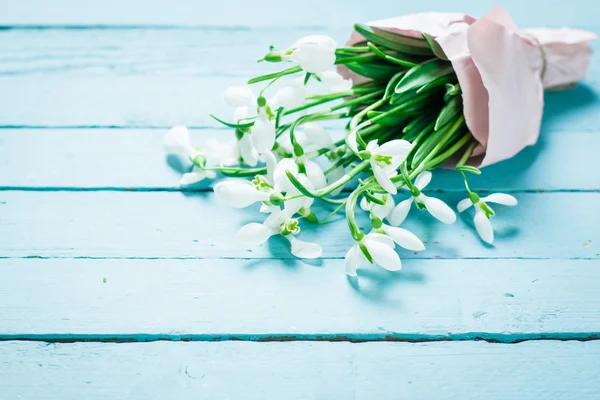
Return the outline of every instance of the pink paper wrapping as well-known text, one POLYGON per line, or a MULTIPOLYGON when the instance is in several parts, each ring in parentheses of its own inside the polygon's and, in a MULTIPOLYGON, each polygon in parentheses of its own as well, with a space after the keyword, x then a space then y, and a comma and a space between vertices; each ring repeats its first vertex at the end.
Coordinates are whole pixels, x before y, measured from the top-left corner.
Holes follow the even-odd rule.
MULTIPOLYGON (((572 29, 540 29, 519 30, 505 10, 499 6, 494 6, 490 12, 478 19, 465 14, 451 13, 422 13, 371 22, 369 26, 404 35, 420 38, 426 33, 436 38, 454 68, 461 86, 466 123, 473 135, 480 144, 474 151, 471 164, 482 167, 513 157, 525 147, 536 143, 539 135, 543 109, 543 88, 554 88, 574 83, 584 78, 588 69, 591 50, 587 42, 597 38, 594 33, 572 29)), ((367 80, 343 68, 341 73, 357 83, 367 80)), ((349 41, 349 46, 365 40, 361 35, 354 32, 349 41)))

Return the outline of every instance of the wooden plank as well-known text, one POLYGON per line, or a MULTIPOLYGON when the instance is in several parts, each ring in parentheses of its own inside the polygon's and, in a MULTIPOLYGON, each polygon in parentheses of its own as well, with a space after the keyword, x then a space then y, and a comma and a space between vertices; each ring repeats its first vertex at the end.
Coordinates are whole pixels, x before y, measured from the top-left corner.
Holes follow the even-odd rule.
POLYGON ((221 340, 235 338, 246 340, 266 340, 270 338, 315 340, 344 337, 354 340, 469 340, 479 338, 504 342, 513 342, 540 337, 589 339, 600 333, 600 311, 597 306, 597 283, 600 278, 600 260, 405 260, 403 271, 394 273, 372 266, 360 269, 358 281, 345 279, 343 260, 326 260, 316 263, 308 263, 274 260, 174 260, 2 259, 0 263, 0 272, 3 277, 0 289, 0 339, 13 338, 79 340, 118 338, 122 340, 221 340))
POLYGON ((546 341, 512 345, 471 342, 413 344, 401 343, 251 343, 235 342, 213 343, 185 343, 163 342, 123 344, 103 343, 52 344, 24 342, 0 342, 0 372, 4 378, 0 381, 0 391, 11 398, 30 399, 123 399, 174 398, 182 400, 204 398, 261 399, 419 399, 444 400, 565 399, 592 400, 597 398, 597 390, 600 383, 600 342, 562 342, 546 341))
MULTIPOLYGON (((47 257, 176 257, 209 258, 291 258, 288 241, 279 237, 272 238, 267 244, 253 250, 242 249, 234 237, 240 226, 251 221, 262 222, 265 216, 257 212, 258 204, 246 210, 235 210, 217 202, 212 193, 132 192, 40 192, 0 191, 0 255, 12 257, 42 256, 47 257)), ((407 258, 597 258, 600 251, 600 214, 596 211, 600 205, 600 193, 523 193, 518 196, 520 203, 518 207, 496 207, 497 215, 493 222, 496 230, 495 246, 484 246, 472 229, 472 213, 462 213, 456 225, 445 225, 436 221, 426 212, 412 211, 405 226, 426 241, 427 250, 417 253, 402 251, 401 256, 407 258)), ((322 243, 325 258, 342 258, 353 243, 344 220, 342 216, 324 228, 302 222, 302 239, 322 243)), ((450 193, 439 196, 454 206, 465 194, 450 193)), ((366 216, 360 211, 358 223, 367 229, 366 216)), ((316 213, 325 214, 323 209, 315 208, 316 213)))
MULTIPOLYGON (((167 158, 162 147, 164 130, 59 129, 50 131, 45 129, 33 130, 14 129, 0 131, 0 189, 31 188, 46 189, 50 188, 97 189, 120 188, 154 190, 179 190, 179 180, 183 172, 187 172, 191 167, 190 163, 171 157, 167 158)), ((600 178, 592 172, 582 174, 582 166, 574 160, 585 160, 585 171, 600 171, 600 158, 596 157, 596 149, 600 148, 600 135, 590 132, 578 132, 562 133, 546 132, 535 147, 529 147, 512 160, 486 168, 481 176, 470 177, 471 188, 475 190, 508 191, 539 190, 543 191, 562 190, 600 190, 600 178)), ((464 191, 463 179, 456 172, 443 170, 435 174, 429 190, 451 190, 464 191)), ((192 130, 193 143, 201 146, 210 138, 225 140, 234 136, 230 130, 192 130)), ((190 189, 203 191, 211 185, 208 180, 190 189)), ((341 132, 335 131, 336 136, 341 136, 341 132)))
MULTIPOLYGON (((30 75, 59 76, 187 76, 191 77, 206 76, 229 76, 243 79, 280 69, 285 64, 256 62, 268 51, 270 44, 284 50, 301 37, 313 34, 324 34, 332 37, 341 45, 347 41, 353 25, 338 27, 307 27, 295 26, 254 28, 244 27, 219 27, 195 29, 168 29, 146 28, 111 29, 46 29, 8 30, 0 31, 0 76, 26 76, 30 75)), ((592 56, 589 75, 597 82, 600 69, 597 54, 592 56)), ((596 52, 600 47, 600 41, 594 41, 589 44, 596 52)))
MULTIPOLYGON (((0 18, 0 24, 121 24, 128 25, 133 24, 154 25, 158 24, 199 25, 286 26, 295 23, 342 26, 358 22, 426 11, 449 12, 464 11, 476 16, 486 13, 495 2, 491 0, 474 2, 469 0, 456 0, 450 3, 439 0, 433 0, 427 3, 408 2, 400 7, 392 0, 379 0, 368 7, 358 1, 348 1, 342 6, 336 0, 307 0, 300 3, 285 2, 276 3, 266 0, 256 0, 252 2, 220 2, 208 3, 189 0, 181 0, 174 2, 167 0, 157 0, 149 3, 138 0, 89 0, 84 3, 74 0, 55 0, 51 5, 41 0, 22 0, 4 8, 0 18)), ((544 0, 531 0, 527 2, 516 0, 506 0, 502 3, 520 26, 572 26, 576 25, 595 26, 597 22, 591 9, 596 4, 587 0, 574 0, 568 3, 558 3, 549 8, 544 0)))
POLYGON ((270 28, 219 27, 202 29, 120 29, 38 30, 10 30, 0 31, 0 76, 44 75, 95 76, 230 76, 246 80, 253 76, 281 69, 283 64, 271 63, 257 63, 257 59, 265 55, 271 44, 285 50, 301 37, 311 34, 324 34, 334 37, 341 46, 348 38, 353 26, 338 29, 301 27, 270 28))

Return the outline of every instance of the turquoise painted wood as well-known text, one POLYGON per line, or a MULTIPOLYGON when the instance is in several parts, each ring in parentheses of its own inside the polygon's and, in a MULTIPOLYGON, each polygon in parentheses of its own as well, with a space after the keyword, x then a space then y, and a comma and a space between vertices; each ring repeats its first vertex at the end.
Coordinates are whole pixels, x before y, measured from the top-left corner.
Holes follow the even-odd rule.
POLYGON ((0 297, 0 338, 23 338, 79 340, 118 338, 125 340, 224 340, 231 338, 250 340, 298 339, 303 340, 350 338, 356 340, 469 340, 478 338, 508 343, 545 337, 564 339, 591 339, 600 334, 600 313, 597 300, 600 260, 405 260, 402 273, 393 273, 374 267, 364 269, 357 280, 345 278, 343 260, 325 260, 316 264, 276 260, 231 259, 179 260, 119 259, 115 260, 65 259, 0 259, 0 274, 4 277, 0 297))
MULTIPOLYGON (((179 182, 182 173, 191 170, 191 163, 176 157, 166 157, 161 143, 166 130, 160 129, 36 129, 4 129, 0 138, 0 187, 4 189, 31 189, 41 190, 63 188, 69 190, 180 190, 179 182), (110 154, 110 169, 119 170, 119 174, 107 173, 107 154, 110 154)), ((536 146, 529 147, 513 159, 488 167, 483 175, 470 177, 470 186, 474 190, 514 192, 531 191, 600 191, 600 179, 593 171, 600 171, 600 160, 597 156, 597 150, 600 146, 600 132, 588 131, 550 132, 544 132, 536 146), (585 159, 587 164, 584 170, 573 160, 575 153, 577 158, 585 159)), ((439 170, 426 190, 465 191, 460 175, 453 171, 439 170)), ((209 139, 226 140, 233 137, 233 132, 221 129, 197 129, 191 131, 192 142, 201 146, 209 139)), ((204 181, 184 190, 207 190, 214 182, 204 181)), ((336 130, 334 136, 340 136, 341 132, 336 130)))
POLYGON ((600 379, 599 341, 583 343, 575 342, 538 341, 509 345, 474 342, 430 343, 310 343, 304 342, 282 343, 249 343, 232 341, 216 343, 197 342, 189 343, 160 342, 115 344, 99 343, 51 344, 30 342, 0 342, 0 357, 16 361, 10 363, 0 362, 0 392, 18 394, 21 399, 52 400, 100 399, 131 400, 174 398, 185 400, 202 398, 263 399, 355 399, 364 400, 376 398, 409 400, 416 399, 472 400, 489 399, 568 399, 595 400, 600 379), (45 377, 32 383, 32 377, 45 377))
MULTIPOLYGON (((297 3, 268 1, 207 3, 188 0, 124 1, 26 0, 0 4, 0 250, 0 398, 47 399, 243 398, 278 399, 595 399, 600 385, 600 317, 597 294, 600 283, 600 186, 598 152, 600 146, 599 55, 594 55, 588 79, 571 91, 547 94, 541 141, 513 159, 486 169, 471 185, 479 191, 513 192, 520 202, 517 208, 497 208, 495 247, 486 246, 474 236, 470 213, 450 227, 436 223, 426 214, 414 211, 406 225, 426 240, 426 252, 402 252, 404 271, 391 273, 375 267, 361 268, 358 279, 348 279, 343 272, 343 256, 352 243, 343 220, 333 223, 327 233, 303 225, 302 237, 324 243, 324 261, 295 261, 284 241, 274 239, 252 252, 239 247, 234 234, 243 223, 261 220, 255 208, 234 211, 217 203, 207 182, 182 191, 176 183, 190 165, 164 155, 161 143, 164 131, 175 124, 191 125, 196 142, 232 135, 206 116, 208 112, 231 115, 219 96, 223 89, 278 66, 253 63, 271 43, 282 47, 309 33, 327 33, 343 43, 353 22, 423 10, 485 12, 492 1, 375 2, 312 0, 297 3)), ((600 31, 595 0, 560 2, 506 0, 503 4, 521 26, 570 26, 600 31)), ((460 180, 452 171, 441 171, 429 186, 430 194, 454 204, 464 196, 460 180)))
MULTIPOLYGON (((114 258, 142 257, 161 258, 258 258, 296 259, 289 253, 289 243, 281 237, 271 238, 267 244, 250 250, 240 246, 234 235, 244 223, 264 221, 265 215, 258 212, 258 204, 244 210, 232 209, 218 202, 212 193, 200 192, 183 193, 161 192, 81 191, 0 191, 0 252, 7 257, 91 257, 114 258)), ((600 193, 519 193, 519 207, 496 207, 497 214, 493 221, 496 233, 495 246, 488 246, 479 240, 472 227, 473 214, 462 213, 454 225, 441 224, 427 213, 414 210, 403 226, 415 233, 425 242, 426 250, 421 252, 400 251, 402 258, 505 258, 566 259, 579 258, 600 259, 600 212, 600 193)), ((341 217, 327 225, 327 230, 302 222, 300 238, 322 243, 324 258, 342 258, 354 243, 348 231, 345 219, 341 217)), ((453 205, 466 196, 462 192, 439 194, 440 198, 453 205)), ((358 213, 358 224, 367 228, 368 221, 364 213, 358 213)), ((318 207, 314 210, 322 217, 327 211, 318 207)))

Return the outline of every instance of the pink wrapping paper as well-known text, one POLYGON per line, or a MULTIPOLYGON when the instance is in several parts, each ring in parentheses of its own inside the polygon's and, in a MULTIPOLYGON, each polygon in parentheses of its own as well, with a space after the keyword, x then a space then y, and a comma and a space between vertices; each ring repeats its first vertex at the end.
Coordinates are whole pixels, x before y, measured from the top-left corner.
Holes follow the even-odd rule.
MULTIPOLYGON (((543 109, 543 90, 571 84, 584 78, 588 69, 591 50, 587 42, 597 38, 594 33, 572 29, 540 29, 519 30, 505 10, 496 6, 479 20, 465 14, 451 13, 421 13, 372 22, 367 25, 403 35, 421 38, 423 32, 435 37, 454 68, 463 92, 464 113, 467 125, 480 144, 473 153, 472 164, 482 167, 513 157, 525 147, 536 143, 539 135, 543 109)), ((355 83, 366 80, 343 68, 342 74, 353 79, 355 83)), ((365 40, 361 35, 354 32, 349 41, 349 46, 365 40)))

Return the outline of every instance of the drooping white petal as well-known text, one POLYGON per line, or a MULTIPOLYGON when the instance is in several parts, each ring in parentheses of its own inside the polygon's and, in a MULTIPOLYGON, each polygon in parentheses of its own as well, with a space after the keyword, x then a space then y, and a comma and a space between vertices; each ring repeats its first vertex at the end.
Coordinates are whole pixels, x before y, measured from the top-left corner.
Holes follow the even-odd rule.
POLYGON ((251 140, 250 135, 245 133, 243 134, 238 143, 240 155, 245 164, 252 166, 256 166, 258 161, 259 155, 253 145, 251 140))
MULTIPOLYGON (((295 199, 287 200, 284 205, 284 209, 291 217, 296 213, 302 208, 308 211, 314 200, 313 198, 303 196, 295 199)), ((295 176, 307 189, 312 190, 314 189, 306 176, 302 174, 295 176)), ((295 196, 300 194, 300 192, 295 186, 291 185, 287 191, 287 196, 295 196)))
POLYGON ((230 106, 235 107, 250 106, 255 105, 256 99, 250 87, 246 86, 234 86, 226 89, 223 94, 223 98, 224 102, 230 106))
POLYGON ((457 209, 459 213, 461 213, 472 206, 473 204, 470 198, 466 198, 462 200, 457 204, 457 209))
POLYGON ((333 142, 329 133, 318 124, 309 122, 303 125, 303 128, 307 141, 315 145, 320 148, 329 148, 333 146, 333 142))
POLYGON ((474 224, 478 233, 482 240, 492 245, 494 238, 494 233, 491 221, 487 218, 485 214, 479 207, 475 207, 476 211, 474 219, 474 224))
POLYGON ((274 173, 274 185, 277 191, 287 192, 293 186, 289 180, 286 174, 286 170, 291 172, 292 175, 297 176, 298 174, 298 168, 296 163, 293 159, 288 158, 281 159, 275 168, 274 173))
POLYGON ((213 189, 218 200, 234 208, 243 208, 259 201, 265 201, 269 199, 270 195, 264 192, 258 191, 251 182, 239 179, 229 179, 217 183, 213 189))
POLYGON ((396 194, 397 190, 395 186, 392 182, 389 177, 386 173, 379 165, 372 161, 371 164, 372 170, 375 177, 380 186, 390 194, 396 194))
POLYGON ((307 43, 295 49, 289 58, 296 63, 306 72, 318 74, 326 71, 333 67, 336 61, 335 48, 331 48, 317 44, 312 43, 307 43))
POLYGON ((381 219, 383 219, 387 217, 395 207, 393 197, 389 194, 379 196, 382 200, 385 199, 385 205, 381 205, 376 203, 371 203, 370 207, 374 215, 381 219))
POLYGON ((318 75, 321 80, 327 87, 330 91, 335 92, 348 92, 352 90, 353 83, 351 79, 346 79, 335 71, 326 71, 318 75))
POLYGON ((327 184, 326 179, 324 173, 319 165, 308 159, 303 160, 308 179, 314 188, 318 190, 324 188, 327 184))
POLYGON ((267 172, 267 181, 272 185, 276 184, 275 183, 274 177, 274 173, 277 163, 277 161, 275 155, 271 152, 270 151, 263 154, 265 160, 267 172))
POLYGON ((364 257, 358 245, 353 245, 350 249, 345 256, 345 270, 347 275, 353 277, 357 276, 356 271, 363 261, 364 257))
POLYGON ((275 142, 276 130, 273 121, 270 121, 266 115, 259 115, 252 128, 251 129, 251 136, 252 142, 256 150, 261 154, 271 151, 275 142))
POLYGON ((184 156, 193 157, 195 152, 190 142, 190 137, 188 129, 184 126, 175 126, 166 133, 163 141, 163 145, 167 153, 172 154, 184 156))
POLYGON ((415 185, 419 190, 423 190, 430 182, 432 178, 432 173, 429 171, 424 171, 418 175, 415 180, 415 185))
POLYGON ((248 118, 249 114, 249 108, 246 106, 239 106, 241 107, 236 107, 234 111, 234 121, 237 123, 241 120, 248 118))
POLYGON ((438 198, 430 197, 421 194, 418 199, 425 205, 430 214, 440 221, 447 224, 453 224, 456 220, 456 215, 452 209, 448 205, 438 198))
POLYGON ((237 164, 239 161, 237 155, 237 141, 235 138, 226 142, 222 142, 215 139, 209 139, 206 143, 205 148, 207 160, 207 164, 223 166, 229 166, 237 164))
POLYGON ((500 193, 493 193, 481 199, 482 201, 487 202, 485 203, 490 202, 504 205, 509 206, 516 206, 518 203, 517 199, 513 196, 508 194, 500 193))
MULTIPOLYGON (((346 173, 345 169, 341 166, 336 168, 327 175, 327 183, 328 185, 332 184, 342 178, 346 173)), ((332 191, 331 194, 332 196, 336 196, 340 194, 342 191, 345 185, 343 185, 338 188, 332 191)))
POLYGON ((375 232, 372 232, 365 236, 372 240, 376 241, 385 245, 393 249, 395 246, 393 241, 389 236, 375 232))
POLYGON ((328 36, 324 35, 309 35, 301 38, 294 43, 290 48, 297 48, 307 44, 314 44, 318 45, 334 50, 336 49, 337 45, 336 41, 332 38, 328 36))
POLYGON ((414 199, 411 197, 399 203, 390 213, 387 218, 392 226, 398 226, 402 224, 406 218, 409 212, 414 199))
POLYGON ((403 248, 414 251, 421 251, 425 249, 423 242, 413 233, 405 229, 386 225, 382 225, 383 230, 393 239, 393 241, 403 248))
POLYGON ((368 235, 363 238, 363 242, 369 252, 375 263, 387 270, 394 271, 400 270, 402 266, 400 258, 396 251, 392 248, 368 235))
POLYGON ((322 253, 322 247, 318 244, 301 240, 296 238, 292 235, 288 235, 284 237, 286 237, 289 241, 291 245, 291 253, 295 256, 299 258, 313 259, 321 257, 322 253))
POLYGON ((199 182, 205 179, 214 179, 216 176, 216 172, 209 170, 204 170, 196 166, 195 165, 191 172, 183 174, 179 184, 183 186, 187 185, 191 185, 199 182))
POLYGON ((306 88, 302 85, 289 85, 282 88, 278 89, 270 100, 271 107, 275 109, 280 107, 284 107, 286 109, 291 109, 302 106, 305 102, 306 94, 306 88))
POLYGON ((283 210, 278 207, 273 207, 270 215, 265 219, 264 224, 266 226, 274 233, 279 233, 279 228, 283 222, 284 223, 290 219, 291 217, 290 213, 285 210, 283 210))
POLYGON ((241 227, 237 234, 238 240, 248 246, 256 246, 265 243, 273 234, 272 230, 271 230, 266 226, 262 224, 258 223, 250 223, 241 227))
POLYGON ((411 143, 405 140, 397 139, 385 143, 380 146, 376 149, 372 151, 374 155, 375 154, 386 156, 399 157, 405 159, 412 147, 411 143))
POLYGON ((353 153, 358 153, 358 146, 356 134, 357 136, 357 134, 355 130, 351 130, 348 135, 346 139, 346 143, 347 145, 353 153))

